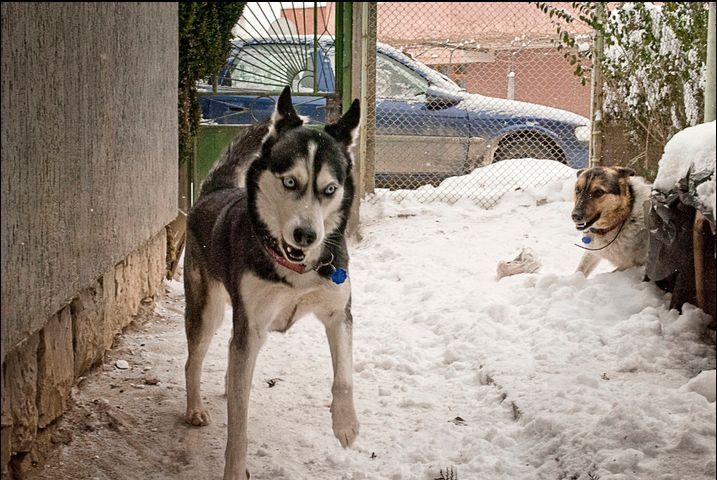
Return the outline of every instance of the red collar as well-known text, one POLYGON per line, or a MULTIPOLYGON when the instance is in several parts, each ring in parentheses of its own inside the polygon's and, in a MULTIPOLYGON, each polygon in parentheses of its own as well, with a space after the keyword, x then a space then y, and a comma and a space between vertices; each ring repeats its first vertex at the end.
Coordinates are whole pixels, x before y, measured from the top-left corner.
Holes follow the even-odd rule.
POLYGON ((298 264, 293 262, 288 261, 284 256, 279 254, 271 248, 264 243, 264 248, 272 259, 277 263, 297 273, 302 274, 306 272, 306 266, 302 264, 298 264))

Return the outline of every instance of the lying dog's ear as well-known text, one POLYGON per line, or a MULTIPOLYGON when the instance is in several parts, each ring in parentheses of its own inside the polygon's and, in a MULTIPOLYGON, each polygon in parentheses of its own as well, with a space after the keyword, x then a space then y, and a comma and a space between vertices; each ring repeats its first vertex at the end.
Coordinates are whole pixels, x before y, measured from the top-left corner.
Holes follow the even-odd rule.
POLYGON ((278 98, 275 109, 272 115, 268 132, 263 141, 272 140, 276 139, 280 134, 288 130, 299 127, 303 125, 303 120, 296 112, 292 104, 290 87, 286 86, 283 90, 278 98))
POLYGON ((633 169, 625 167, 614 167, 617 172, 619 177, 622 178, 628 177, 630 176, 634 176, 636 173, 633 169))
POLYGON ((353 144, 360 121, 361 112, 360 111, 360 103, 358 99, 355 99, 348 110, 336 123, 327 125, 325 127, 325 131, 345 147, 348 148, 353 144))
POLYGON ((577 177, 579 178, 581 175, 586 169, 581 169, 577 171, 576 176, 577 177))

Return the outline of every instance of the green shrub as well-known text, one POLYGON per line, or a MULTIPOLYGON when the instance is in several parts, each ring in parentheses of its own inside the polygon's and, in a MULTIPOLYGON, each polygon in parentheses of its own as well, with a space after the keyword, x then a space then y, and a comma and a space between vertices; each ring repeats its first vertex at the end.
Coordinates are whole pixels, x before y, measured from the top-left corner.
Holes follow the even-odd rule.
POLYGON ((234 2, 192 2, 184 3, 180 2, 178 6, 179 10, 179 63, 178 96, 179 146, 179 164, 182 165, 192 157, 194 140, 199 126, 201 111, 197 96, 196 82, 215 76, 223 66, 229 54, 233 28, 239 19, 246 3, 234 2))

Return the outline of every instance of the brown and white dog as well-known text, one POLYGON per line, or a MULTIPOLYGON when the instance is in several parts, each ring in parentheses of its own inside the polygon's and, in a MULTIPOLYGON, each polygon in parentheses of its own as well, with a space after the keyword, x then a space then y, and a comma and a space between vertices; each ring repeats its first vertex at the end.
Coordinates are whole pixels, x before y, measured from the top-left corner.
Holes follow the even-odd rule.
POLYGON ((641 177, 636 177, 632 169, 621 167, 596 167, 577 171, 572 219, 577 229, 583 232, 583 247, 585 252, 576 270, 587 276, 597 267, 601 259, 606 259, 616 266, 616 271, 621 271, 631 267, 644 265, 647 255, 648 232, 645 223, 643 204, 650 198, 651 186, 641 177))

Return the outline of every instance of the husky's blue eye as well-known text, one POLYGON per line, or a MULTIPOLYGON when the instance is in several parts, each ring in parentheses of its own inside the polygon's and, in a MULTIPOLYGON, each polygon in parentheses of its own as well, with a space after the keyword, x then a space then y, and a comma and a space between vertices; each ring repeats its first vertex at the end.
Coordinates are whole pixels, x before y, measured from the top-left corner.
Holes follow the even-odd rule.
POLYGON ((324 190, 324 194, 328 196, 329 196, 333 195, 336 191, 337 187, 335 186, 337 185, 331 184, 324 190))
POLYGON ((283 178, 283 183, 284 187, 288 189, 292 189, 296 188, 296 180, 292 177, 288 176, 283 178))

